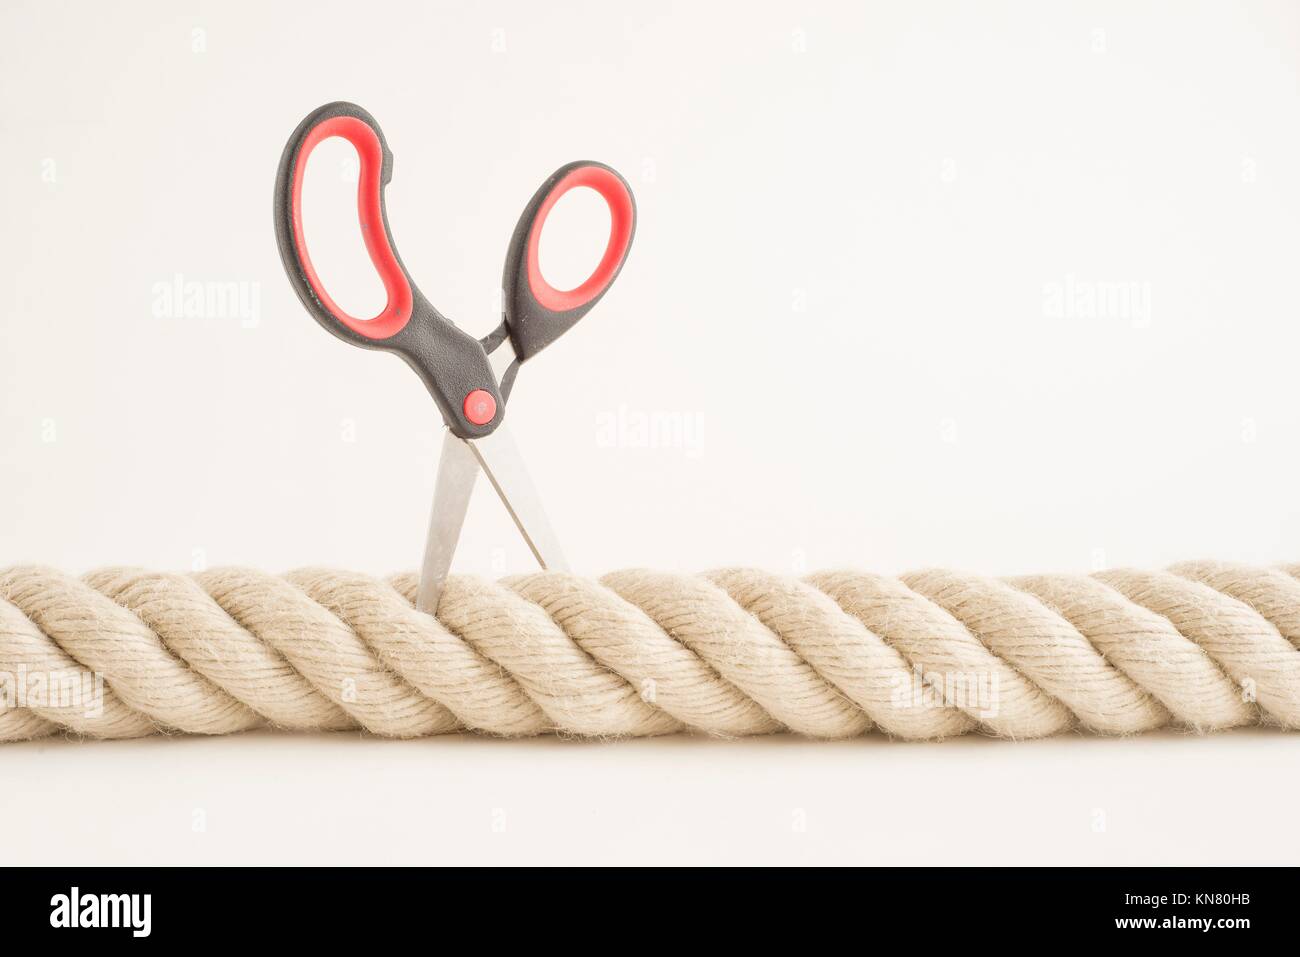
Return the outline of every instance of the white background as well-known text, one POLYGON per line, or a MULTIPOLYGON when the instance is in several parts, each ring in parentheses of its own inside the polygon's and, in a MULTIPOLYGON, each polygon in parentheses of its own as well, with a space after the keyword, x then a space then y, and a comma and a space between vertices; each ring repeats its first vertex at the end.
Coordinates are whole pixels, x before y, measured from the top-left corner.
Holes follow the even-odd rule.
MULTIPOLYGON (((740 563, 793 573, 836 565, 891 572, 938 565, 995 574, 1154 565, 1199 556, 1264 563, 1297 559, 1300 194, 1300 15, 1293 3, 720 4, 12 3, 0 7, 0 564, 40 561, 78 572, 97 566, 337 565, 379 574, 415 566, 422 545, 440 426, 424 387, 396 358, 349 348, 321 331, 297 302, 279 264, 271 223, 271 189, 282 144, 304 114, 330 99, 353 99, 379 118, 396 158, 387 200, 395 242, 418 285, 442 311, 478 336, 493 327, 503 254, 518 211, 550 171, 572 159, 600 159, 625 172, 640 207, 630 263, 592 315, 522 372, 509 411, 515 434, 578 572, 638 565, 689 571, 740 563), (161 292, 181 283, 239 283, 245 309, 185 311, 161 292), (1086 296, 1109 287, 1134 294, 1090 312, 1086 296)), ((1299 840, 1288 826, 1300 739, 1248 731, 1216 737, 927 744, 677 740, 609 744, 452 738, 409 743, 279 736, 0 746, 0 858, 7 862, 348 861, 1253 862, 1294 860, 1299 840)), ((308 172, 308 234, 328 285, 357 310, 380 304, 352 217, 349 147, 326 143, 308 172)), ((542 267, 559 286, 580 279, 602 246, 603 206, 577 194, 554 214, 542 267)), ((494 576, 528 569, 528 556, 497 502, 479 490, 456 569, 494 576)))

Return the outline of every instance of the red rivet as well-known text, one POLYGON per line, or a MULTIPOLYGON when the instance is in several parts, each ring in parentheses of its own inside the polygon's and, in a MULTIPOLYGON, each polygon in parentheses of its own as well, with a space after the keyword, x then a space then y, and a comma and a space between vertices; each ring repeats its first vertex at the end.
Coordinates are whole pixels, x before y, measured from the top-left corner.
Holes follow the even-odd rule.
POLYGON ((495 417, 497 409, 496 402, 491 393, 481 389, 476 389, 466 395, 463 405, 463 410, 466 418, 475 425, 484 425, 490 422, 495 417))

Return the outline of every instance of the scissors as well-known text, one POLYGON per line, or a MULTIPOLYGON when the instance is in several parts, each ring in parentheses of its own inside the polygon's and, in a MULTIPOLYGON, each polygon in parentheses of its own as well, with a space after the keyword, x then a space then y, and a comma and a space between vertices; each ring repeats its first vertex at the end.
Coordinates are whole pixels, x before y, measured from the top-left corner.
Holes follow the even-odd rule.
POLYGON ((625 262, 635 232, 636 206, 628 183, 612 168, 589 160, 569 163, 549 176, 525 207, 508 245, 503 276, 503 317, 496 330, 478 340, 447 320, 421 293, 398 256, 387 219, 384 191, 392 176, 393 158, 379 125, 367 111, 349 102, 332 102, 313 111, 295 129, 282 154, 275 185, 274 214, 278 249, 289 279, 305 308, 325 330, 353 345, 396 353, 418 374, 435 401, 446 426, 417 598, 418 609, 435 614, 479 470, 484 472, 543 569, 566 569, 559 543, 502 418, 519 366, 549 345, 581 319, 608 290, 625 262), (353 144, 360 162, 357 203, 364 243, 387 294, 386 306, 373 318, 361 319, 345 311, 330 297, 311 262, 305 238, 301 205, 303 180, 309 156, 320 141, 338 136, 353 144), (604 253, 592 274, 576 288, 559 291, 546 280, 539 267, 539 241, 548 215, 563 194, 576 187, 590 187, 607 202, 612 226, 604 253), (488 355, 508 342, 513 355, 499 382, 488 355))

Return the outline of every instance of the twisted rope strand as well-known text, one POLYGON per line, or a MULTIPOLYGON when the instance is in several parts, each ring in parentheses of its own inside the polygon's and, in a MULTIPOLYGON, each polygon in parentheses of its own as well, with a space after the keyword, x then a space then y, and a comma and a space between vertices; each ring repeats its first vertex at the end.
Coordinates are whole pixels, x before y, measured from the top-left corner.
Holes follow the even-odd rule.
POLYGON ((891 578, 850 571, 822 572, 801 580, 740 567, 693 576, 630 569, 594 581, 551 571, 491 582, 465 577, 449 580, 437 618, 415 611, 415 575, 382 580, 346 571, 310 568, 279 576, 234 567, 187 575, 108 567, 77 578, 47 567, 21 566, 0 570, 0 742, 60 733, 127 739, 158 732, 222 734, 263 726, 303 731, 355 729, 405 739, 466 729, 513 737, 551 732, 598 737, 653 735, 688 730, 729 737, 787 730, 818 738, 846 738, 874 730, 912 741, 976 732, 1011 738, 1035 738, 1072 729, 1123 735, 1171 725, 1200 732, 1261 723, 1300 728, 1300 564, 1273 568, 1194 561, 1155 572, 1128 570, 994 579, 935 569, 891 578))

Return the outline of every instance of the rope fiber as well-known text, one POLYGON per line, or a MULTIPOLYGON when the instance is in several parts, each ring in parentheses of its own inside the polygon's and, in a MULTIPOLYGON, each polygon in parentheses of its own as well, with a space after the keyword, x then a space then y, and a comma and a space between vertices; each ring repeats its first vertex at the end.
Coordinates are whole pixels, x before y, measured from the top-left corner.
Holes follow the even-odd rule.
POLYGON ((376 735, 406 738, 469 730, 505 735, 641 736, 691 730, 725 737, 789 731, 817 738, 842 738, 874 731, 903 739, 934 739, 974 732, 1021 740, 1077 730, 1125 735, 1170 726, 1201 732, 1255 724, 1300 728, 1300 564, 1270 568, 1194 561, 1161 571, 1109 570, 1094 574, 989 578, 936 569, 889 578, 855 571, 822 572, 798 579, 740 567, 693 576, 627 569, 593 580, 560 573, 536 573, 493 582, 471 577, 450 578, 436 619, 413 608, 417 579, 409 573, 384 580, 346 571, 304 568, 281 577, 236 567, 186 575, 107 567, 78 578, 48 567, 20 566, 0 570, 0 742, 61 733, 123 739, 155 733, 225 734, 266 726, 295 731, 361 729, 376 735))

